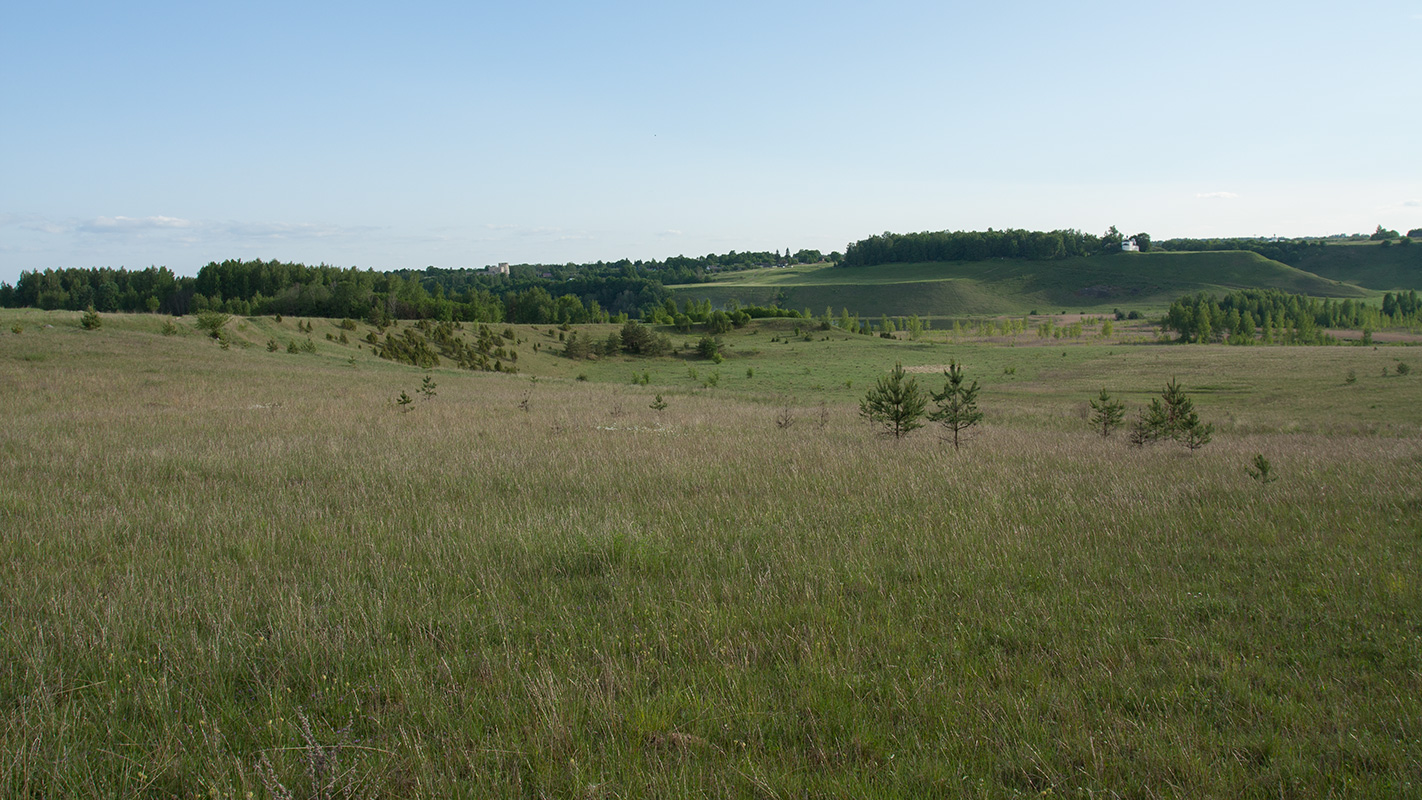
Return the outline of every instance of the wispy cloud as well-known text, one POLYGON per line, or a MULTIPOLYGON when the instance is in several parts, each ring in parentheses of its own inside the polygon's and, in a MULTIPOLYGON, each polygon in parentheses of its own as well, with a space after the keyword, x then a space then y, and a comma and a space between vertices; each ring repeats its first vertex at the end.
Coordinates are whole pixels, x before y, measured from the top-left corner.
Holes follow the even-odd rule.
POLYGON ((136 218, 121 216, 110 217, 102 216, 78 224, 77 230, 87 233, 138 232, 151 230, 174 229, 186 229, 194 227, 194 223, 185 219, 163 216, 155 216, 136 218))
POLYGON ((85 220, 62 222, 34 219, 26 224, 27 228, 52 233, 72 233, 118 237, 124 235, 143 237, 175 235, 184 240, 215 239, 259 240, 290 240, 326 238, 371 230, 367 228, 356 228, 303 222, 194 220, 159 215, 146 217, 102 216, 85 220))
POLYGON ((361 231, 374 230, 369 228, 356 228, 308 223, 254 222, 217 223, 216 228, 236 237, 243 238, 259 238, 280 240, 295 239, 328 238, 361 231))
POLYGON ((32 214, 6 213, 0 213, 0 228, 11 228, 49 234, 59 234, 71 231, 73 226, 60 224, 40 216, 32 214))
POLYGON ((131 245, 151 246, 165 244, 211 246, 217 248, 237 245, 304 241, 363 236, 379 229, 369 227, 329 225, 305 222, 195 220, 159 215, 143 217, 103 216, 85 219, 51 219, 39 215, 9 213, 0 215, 0 227, 70 239, 78 247, 84 241, 90 246, 108 247, 131 245))
POLYGON ((1410 199, 1402 202, 1401 205, 1409 208, 1422 207, 1422 200, 1416 199, 1410 199))
POLYGON ((1238 194, 1233 192, 1223 191, 1196 193, 1195 197, 1205 199, 1233 199, 1238 198, 1238 194))
POLYGON ((658 234, 659 238, 673 238, 680 237, 684 234, 682 230, 674 229, 667 229, 658 234))

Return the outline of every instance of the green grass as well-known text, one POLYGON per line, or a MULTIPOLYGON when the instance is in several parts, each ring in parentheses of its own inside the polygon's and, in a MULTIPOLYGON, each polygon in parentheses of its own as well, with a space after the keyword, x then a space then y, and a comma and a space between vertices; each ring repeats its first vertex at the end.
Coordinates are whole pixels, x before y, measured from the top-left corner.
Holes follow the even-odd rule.
POLYGON ((1395 244, 1385 247, 1376 242, 1331 245, 1300 263, 1299 268, 1329 279, 1346 282, 1374 290, 1422 289, 1422 241, 1403 246, 1395 244))
POLYGON ((870 316, 916 314, 936 317, 1060 310, 1097 312, 1118 308, 1162 308, 1183 294, 1201 291, 1222 292, 1258 286, 1323 297, 1372 297, 1375 293, 1314 275, 1244 251, 1225 252, 1120 254, 1046 262, 1006 259, 972 262, 902 264, 848 268, 830 266, 759 270, 728 274, 710 283, 670 287, 676 293, 692 299, 709 298, 719 306, 734 298, 742 304, 766 305, 779 297, 782 306, 822 313, 826 306, 870 316))
POLYGON ((355 796, 758 797, 1416 796, 1422 778, 1422 378, 1380 372, 1419 351, 1408 347, 1256 348, 1072 342, 906 342, 833 334, 831 342, 782 341, 784 320, 732 335, 716 389, 682 378, 691 360, 610 359, 579 364, 530 347, 549 332, 520 326, 520 376, 406 368, 324 340, 330 322, 315 319, 317 354, 266 353, 265 338, 296 338, 295 319, 233 321, 230 350, 191 331, 164 338, 159 317, 106 315, 101 330, 81 331, 77 314, 0 313, 0 487, 0 792, 8 796, 322 796, 311 774, 355 796), (957 455, 928 430, 894 443, 857 418, 854 400, 896 360, 926 368, 952 359, 984 383, 985 424, 957 455), (1213 443, 1192 455, 1175 445, 1136 450, 1088 430, 1085 405, 1105 385, 1137 406, 1174 376, 1218 429, 1213 443), (403 412, 392 400, 429 374, 440 389, 403 412), (1279 481, 1260 486, 1244 471, 1257 452, 1271 460, 1279 481), (774 421, 789 393, 797 422, 783 430, 774 421), (654 373, 650 386, 628 384, 631 371, 654 373))

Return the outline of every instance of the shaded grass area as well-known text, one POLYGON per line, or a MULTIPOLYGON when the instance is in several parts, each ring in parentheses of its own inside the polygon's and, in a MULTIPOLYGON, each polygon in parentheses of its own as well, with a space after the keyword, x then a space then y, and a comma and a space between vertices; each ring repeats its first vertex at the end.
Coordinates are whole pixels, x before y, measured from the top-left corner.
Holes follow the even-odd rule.
MULTIPOLYGON (((8 795, 268 796, 281 786, 311 797, 323 783, 364 795, 617 796, 1409 796, 1422 784, 1422 554, 1422 447, 1416 433, 1417 386, 1400 379, 1345 389, 1396 393, 1381 435, 1326 424, 1345 395, 1306 399, 1334 355, 1372 357, 1362 348, 1139 348, 1123 363, 1083 345, 1065 359, 1044 347, 956 346, 973 367, 1021 357, 1017 379, 986 392, 990 425, 957 456, 928 433, 897 443, 873 435, 844 400, 831 397, 824 426, 806 401, 787 430, 755 391, 676 390, 662 413, 647 408, 652 388, 436 370, 440 393, 401 412, 390 399, 424 374, 366 357, 350 367, 342 350, 305 358, 147 332, 143 318, 120 318, 91 334, 69 327, 0 340, 0 397, 12 414, 0 435, 0 709, 0 785, 8 795), (1071 409, 1102 381, 1146 387, 1178 374, 1205 415, 1252 412, 1195 455, 1093 437, 1071 409), (1243 469, 1261 451, 1281 477, 1261 487, 1243 469)), ((884 366, 902 344, 849 336, 837 352, 847 361, 884 366)), ((740 363, 823 368, 831 356, 798 352, 778 363, 768 352, 740 363)))
POLYGON ((1331 245, 1312 255, 1300 263, 1299 268, 1329 279, 1348 282, 1374 290, 1422 289, 1422 242, 1415 242, 1405 246, 1396 244, 1384 247, 1380 243, 1370 242, 1342 245, 1331 245))
POLYGON ((1051 261, 1000 259, 975 262, 945 262, 846 268, 831 266, 760 270, 730 274, 710 283, 670 287, 676 294, 695 299, 709 298, 719 306, 734 298, 740 303, 765 305, 778 298, 784 308, 808 308, 819 315, 826 305, 864 315, 911 314, 938 316, 1059 310, 1105 311, 1117 307, 1164 307, 1183 294, 1205 291, 1220 293, 1239 288, 1270 288, 1322 297, 1373 297, 1373 292, 1294 268, 1245 250, 1190 253, 1163 252, 1118 254, 1051 261))

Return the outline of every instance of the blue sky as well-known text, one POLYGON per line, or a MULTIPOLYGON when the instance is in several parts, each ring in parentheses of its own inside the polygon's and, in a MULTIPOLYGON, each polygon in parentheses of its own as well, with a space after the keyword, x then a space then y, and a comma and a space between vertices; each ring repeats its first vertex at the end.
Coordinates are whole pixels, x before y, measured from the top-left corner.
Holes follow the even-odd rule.
POLYGON ((877 232, 1004 227, 1144 230, 1155 236, 1308 235, 1422 227, 1422 99, 1422 0, 1359 2, 1036 3, 967 4, 914 2, 526 3, 93 3, 9 3, 0 14, 0 282, 43 267, 162 266, 190 275, 210 260, 264 258, 376 268, 477 267, 496 262, 578 262, 783 248, 833 250, 877 232))

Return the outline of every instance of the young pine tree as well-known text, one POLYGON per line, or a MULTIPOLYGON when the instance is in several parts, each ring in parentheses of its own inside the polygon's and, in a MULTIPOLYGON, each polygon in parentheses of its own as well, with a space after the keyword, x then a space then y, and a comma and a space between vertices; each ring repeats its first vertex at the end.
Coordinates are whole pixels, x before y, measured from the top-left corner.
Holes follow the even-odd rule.
POLYGON ((906 375, 901 363, 896 363, 894 369, 886 376, 879 379, 875 387, 869 391, 860 403, 860 414, 865 418, 884 427, 886 434, 891 434, 897 439, 922 426, 921 420, 927 403, 927 396, 914 379, 906 375))
POLYGON ((951 432, 955 451, 959 449, 964 432, 982 420, 984 414, 977 409, 976 398, 980 388, 976 380, 966 385, 962 366, 953 361, 944 374, 947 379, 942 393, 933 393, 932 398, 938 406, 938 410, 929 415, 930 419, 939 423, 951 432))
POLYGON ((1093 411, 1090 421, 1094 428, 1098 428, 1103 437, 1109 437, 1114 429, 1121 426, 1124 422, 1125 410, 1125 404, 1110 397, 1104 386, 1098 399, 1090 401, 1093 411))
POLYGON ((1208 443, 1211 439, 1214 425, 1202 423, 1197 412, 1193 409, 1193 403, 1180 386, 1172 378, 1162 396, 1166 409, 1169 436, 1193 451, 1208 443))
POLYGON ((1190 399, 1173 378, 1167 384, 1160 398, 1152 398, 1149 405, 1140 415, 1132 430, 1131 442, 1137 446, 1167 438, 1177 441, 1193 452, 1211 441, 1214 428, 1212 424, 1202 423, 1190 399))

